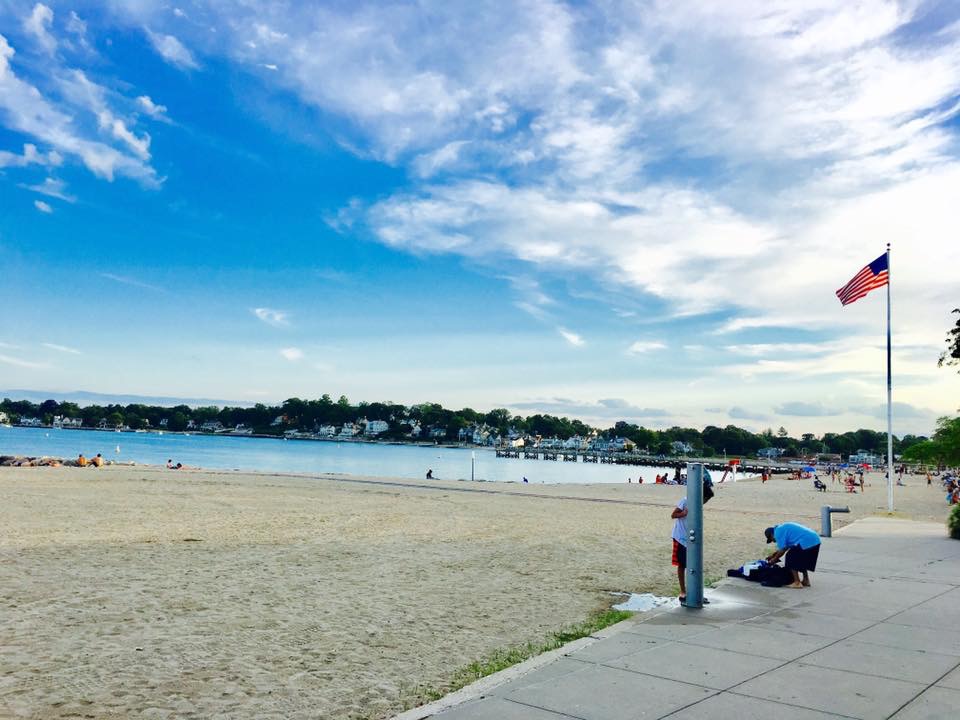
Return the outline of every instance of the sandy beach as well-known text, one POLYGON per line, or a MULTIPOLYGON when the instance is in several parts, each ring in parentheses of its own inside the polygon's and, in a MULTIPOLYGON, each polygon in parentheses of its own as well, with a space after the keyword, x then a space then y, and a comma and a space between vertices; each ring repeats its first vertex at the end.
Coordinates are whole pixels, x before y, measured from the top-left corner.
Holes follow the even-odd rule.
MULTIPOLYGON (((418 702, 424 688, 441 688, 455 669, 495 649, 535 641, 616 601, 611 591, 674 593, 677 579, 669 562, 670 510, 686 488, 648 485, 528 485, 167 470, 148 467, 0 469, 0 718, 382 718, 418 702)), ((873 474, 865 494, 849 495, 834 484, 826 495, 814 491, 810 481, 742 482, 720 486, 706 513, 706 577, 713 578, 768 551, 761 534, 764 526, 789 519, 818 527, 821 504, 850 505, 852 514, 835 516, 839 525, 887 509, 882 476, 873 474)), ((948 512, 941 490, 919 477, 907 477, 908 487, 897 489, 897 510, 909 517, 944 520, 948 512)))

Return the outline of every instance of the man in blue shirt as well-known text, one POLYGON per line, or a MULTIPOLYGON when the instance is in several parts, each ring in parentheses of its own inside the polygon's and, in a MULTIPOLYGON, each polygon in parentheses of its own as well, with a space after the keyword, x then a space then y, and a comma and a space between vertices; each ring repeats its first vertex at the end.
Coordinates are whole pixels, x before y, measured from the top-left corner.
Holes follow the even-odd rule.
POLYGON ((766 558, 770 564, 778 562, 781 557, 786 554, 785 567, 791 571, 793 576, 793 583, 785 587, 795 588, 810 587, 809 572, 815 571, 820 547, 820 539, 816 532, 811 529, 796 523, 789 522, 766 528, 764 532, 768 543, 776 542, 777 550, 766 558))

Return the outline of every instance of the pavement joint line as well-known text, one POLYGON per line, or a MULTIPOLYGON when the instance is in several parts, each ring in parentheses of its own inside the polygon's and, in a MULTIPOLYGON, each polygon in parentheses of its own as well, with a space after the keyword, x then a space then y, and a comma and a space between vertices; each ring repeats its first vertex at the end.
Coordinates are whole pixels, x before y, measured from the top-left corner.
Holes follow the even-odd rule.
MULTIPOLYGON (((846 636, 835 640, 820 648, 818 648, 788 661, 784 661, 778 665, 733 685, 721 692, 729 692, 747 697, 754 697, 741 693, 737 693, 735 689, 746 683, 774 672, 783 668, 793 663, 800 663, 805 658, 818 652, 834 646, 841 642, 850 638, 860 632, 863 632, 884 622, 881 620, 874 623, 866 628, 857 631, 846 636)), ((695 705, 707 699, 707 697, 693 704, 695 705)), ((811 709, 811 708, 803 706, 796 706, 805 709, 811 709)))
POLYGON ((589 720, 581 716, 572 715, 559 711, 554 710, 537 705, 532 704, 506 698, 501 698, 503 701, 512 703, 524 707, 532 708, 551 713, 564 718, 570 718, 574 720, 589 720))
MULTIPOLYGON (((724 691, 724 694, 728 694, 743 698, 754 699, 760 699, 769 702, 805 710, 809 710, 812 708, 780 700, 774 701, 763 698, 759 698, 739 692, 733 691, 724 691)), ((851 716, 839 713, 817 709, 816 711, 830 716, 847 720, 863 720, 855 716, 851 716)))
POLYGON ((960 660, 958 663, 944 673, 931 683, 925 687, 912 698, 896 709, 896 711, 887 716, 888 719, 893 717, 902 710, 942 680, 948 675, 959 667, 960 667, 960 660))

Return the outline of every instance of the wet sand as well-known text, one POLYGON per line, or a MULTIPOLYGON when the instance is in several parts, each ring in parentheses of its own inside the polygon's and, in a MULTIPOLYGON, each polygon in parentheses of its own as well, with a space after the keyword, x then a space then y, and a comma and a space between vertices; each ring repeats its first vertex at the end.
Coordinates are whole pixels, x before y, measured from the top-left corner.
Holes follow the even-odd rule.
MULTIPOLYGON (((526 485, 168 470, 144 467, 0 469, 0 717, 193 718, 382 718, 416 702, 425 688, 441 688, 455 669, 495 649, 539 639, 617 601, 610 591, 675 593, 677 579, 669 561, 671 509, 686 488, 648 485, 526 485)), ((835 517, 839 524, 886 509, 886 491, 875 474, 865 494, 815 493, 810 481, 752 481, 721 485, 706 512, 706 578, 721 578, 727 569, 767 554, 762 529, 789 518, 817 528, 821 504, 850 505, 854 513, 835 517)), ((948 514, 941 490, 909 477, 907 488, 897 488, 897 509, 909 517, 944 520, 948 514)))

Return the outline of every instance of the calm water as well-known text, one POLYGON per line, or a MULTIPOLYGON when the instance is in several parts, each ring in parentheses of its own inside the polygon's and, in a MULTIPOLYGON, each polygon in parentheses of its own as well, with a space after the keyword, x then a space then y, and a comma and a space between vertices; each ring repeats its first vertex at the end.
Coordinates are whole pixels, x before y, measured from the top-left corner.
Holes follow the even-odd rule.
POLYGON ((107 459, 145 464, 164 465, 168 459, 190 466, 218 469, 386 476, 423 479, 429 467, 437 479, 469 479, 471 475, 471 453, 475 455, 475 479, 521 482, 525 476, 532 483, 625 483, 629 476, 635 482, 642 473, 646 482, 652 482, 656 473, 673 472, 663 467, 616 466, 589 463, 497 458, 492 450, 309 441, 288 441, 263 438, 145 433, 121 433, 86 430, 65 430, 0 426, 0 455, 43 455, 74 459, 81 452, 89 458, 99 452, 107 459))

